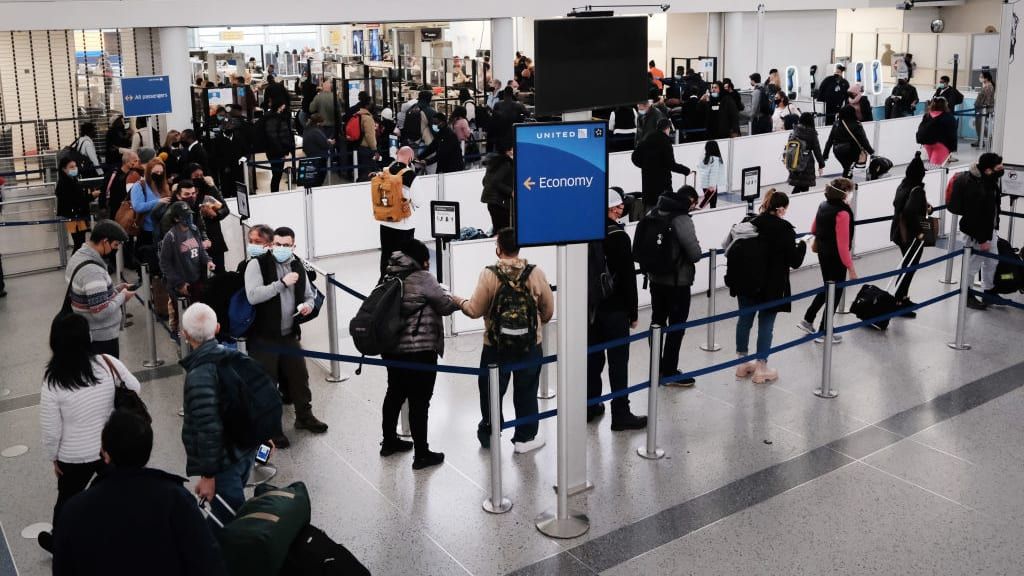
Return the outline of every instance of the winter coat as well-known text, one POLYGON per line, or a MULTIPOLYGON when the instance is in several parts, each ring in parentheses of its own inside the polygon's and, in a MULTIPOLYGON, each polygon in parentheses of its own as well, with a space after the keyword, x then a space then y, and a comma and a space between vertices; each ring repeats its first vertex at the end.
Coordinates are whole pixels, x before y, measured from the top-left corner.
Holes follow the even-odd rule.
POLYGON ((303 134, 303 150, 307 158, 318 158, 325 159, 329 155, 331 147, 328 141, 328 136, 321 127, 307 127, 303 134))
POLYGON ((507 209, 510 208, 514 192, 514 161, 505 154, 499 153, 487 154, 483 161, 486 168, 482 181, 483 189, 481 197, 481 203, 497 205, 507 209))
POLYGON ((809 163, 805 170, 801 172, 791 171, 788 180, 788 184, 797 187, 802 187, 811 188, 815 186, 816 182, 817 169, 825 167, 825 161, 821 149, 816 129, 798 124, 792 131, 790 138, 802 140, 811 151, 815 161, 809 163))
POLYGON ((606 219, 606 236, 602 243, 602 247, 608 270, 613 276, 613 292, 608 299, 600 303, 597 309, 599 313, 603 311, 620 311, 626 313, 631 321, 636 321, 638 317, 638 298, 635 277, 634 259, 632 253, 631 240, 622 225, 610 219, 606 219))
POLYGON ((923 183, 904 180, 898 187, 893 201, 894 215, 890 231, 890 240, 898 246, 908 246, 921 232, 921 221, 927 217, 929 205, 926 198, 926 194, 923 183))
POLYGON ((679 267, 676 272, 665 274, 650 274, 649 279, 651 284, 674 286, 690 286, 694 283, 695 271, 695 263, 701 260, 702 253, 693 222, 688 212, 689 206, 682 203, 687 200, 679 199, 675 194, 661 196, 658 201, 657 212, 660 216, 672 215, 672 226, 681 250, 681 256, 678 263, 679 267))
POLYGON ((90 205, 92 197, 82 186, 78 179, 70 177, 65 172, 60 171, 55 193, 57 198, 57 215, 63 218, 75 220, 88 220, 90 215, 90 205))
POLYGON ((847 98, 847 92, 850 86, 848 81, 844 77, 833 74, 827 77, 822 80, 818 90, 818 100, 825 102, 827 113, 834 114, 841 109, 847 98))
POLYGON ((391 257, 385 274, 403 277, 403 290, 402 313, 405 326, 400 336, 397 348, 389 352, 404 354, 419 352, 432 351, 443 357, 444 351, 444 331, 441 317, 450 315, 460 309, 451 296, 445 292, 434 276, 402 252, 394 252, 391 257))
POLYGON ((231 353, 213 339, 204 343, 181 361, 180 365, 186 370, 183 407, 184 415, 181 435, 186 454, 186 473, 190 476, 214 477, 246 455, 245 451, 233 445, 227 437, 219 405, 219 377, 216 365, 231 353))
POLYGON ((221 225, 222 221, 230 215, 230 209, 225 202, 222 194, 209 177, 196 183, 197 191, 196 205, 201 207, 207 197, 217 200, 221 206, 215 213, 215 217, 207 217, 200 208, 198 214, 207 238, 212 243, 207 253, 226 253, 228 249, 221 225))
POLYGON ((192 285, 204 281, 209 260, 206 250, 202 247, 202 240, 197 230, 193 227, 175 225, 168 232, 161 243, 159 252, 160 268, 164 278, 164 282, 168 289, 179 290, 186 284, 192 285))
POLYGON ((969 172, 958 174, 954 181, 955 193, 961 198, 962 206, 959 224, 959 228, 961 232, 978 242, 994 241, 997 237, 995 232, 999 227, 1000 194, 998 187, 987 182, 979 170, 977 164, 973 164, 969 172))
MULTIPOLYGON (((806 243, 797 242, 795 228, 790 222, 771 214, 762 214, 751 220, 758 230, 759 238, 764 247, 766 273, 761 290, 757 297, 757 302, 761 303, 791 297, 790 269, 797 269, 802 265, 806 252, 806 243)), ((786 302, 764 312, 791 312, 791 303, 786 302)))
POLYGON ((294 137, 291 130, 289 119, 286 115, 273 112, 266 112, 262 119, 262 126, 265 135, 266 151, 268 158, 280 158, 285 156, 294 151, 294 137))
POLYGON ((195 498, 185 486, 187 479, 154 469, 110 466, 98 475, 89 489, 69 500, 54 531, 55 543, 52 572, 56 576, 83 574, 131 574, 143 572, 149 576, 219 576, 227 573, 218 543, 197 505, 195 498))
POLYGON ((838 119, 833 125, 823 153, 825 158, 828 158, 830 152, 834 146, 837 159, 841 157, 845 159, 851 158, 856 159, 862 150, 867 151, 870 155, 875 153, 860 122, 847 123, 838 119))
POLYGON ((457 172, 465 170, 465 162, 460 143, 457 136, 449 127, 445 126, 434 135, 433 140, 423 151, 421 157, 426 159, 426 164, 436 163, 438 174, 457 172))
POLYGON ((687 167, 676 162, 671 139, 663 132, 658 132, 645 139, 633 152, 631 158, 633 164, 641 169, 643 201, 645 205, 654 205, 658 200, 659 196, 672 189, 672 172, 689 175, 690 171, 687 167))
POLYGON ((706 139, 719 139, 728 138, 738 134, 738 111, 733 98, 723 93, 718 99, 711 98, 701 106, 702 113, 706 116, 706 139))
POLYGON ((930 111, 923 115, 916 136, 918 144, 942 144, 951 152, 956 152, 958 140, 957 129, 957 120, 952 114, 947 112, 934 116, 930 111))
POLYGON ((661 119, 666 117, 662 111, 655 106, 650 106, 645 114, 638 114, 636 122, 636 129, 635 144, 638 146, 644 142, 648 137, 657 133, 657 125, 661 119))

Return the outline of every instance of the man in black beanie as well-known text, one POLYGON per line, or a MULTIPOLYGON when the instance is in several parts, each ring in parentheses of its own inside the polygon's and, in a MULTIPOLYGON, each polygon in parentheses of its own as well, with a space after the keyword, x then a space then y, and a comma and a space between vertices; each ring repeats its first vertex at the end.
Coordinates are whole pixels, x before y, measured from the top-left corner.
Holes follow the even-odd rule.
MULTIPOLYGON (((981 155, 977 163, 973 165, 969 171, 958 174, 953 181, 948 203, 949 211, 960 215, 959 227, 964 245, 970 247, 976 252, 998 253, 997 244, 997 231, 999 227, 1000 180, 1004 174, 1003 159, 996 153, 986 153, 981 155)), ((969 264, 969 278, 982 271, 982 287, 987 294, 995 294, 994 283, 997 261, 993 259, 972 255, 969 264)), ((968 300, 968 308, 984 310, 988 305, 972 295, 968 300)))
MULTIPOLYGON (((906 169, 905 177, 897 189, 893 203, 894 213, 890 234, 891 240, 900 248, 903 258, 900 268, 908 268, 919 263, 923 252, 924 234, 922 223, 933 210, 927 201, 924 180, 926 169, 919 150, 906 169)), ((909 289, 914 276, 914 271, 910 271, 902 276, 897 285, 895 296, 898 306, 907 307, 915 305, 908 297, 909 289)), ((905 313, 903 317, 912 318, 916 317, 916 312, 910 311, 905 313)))

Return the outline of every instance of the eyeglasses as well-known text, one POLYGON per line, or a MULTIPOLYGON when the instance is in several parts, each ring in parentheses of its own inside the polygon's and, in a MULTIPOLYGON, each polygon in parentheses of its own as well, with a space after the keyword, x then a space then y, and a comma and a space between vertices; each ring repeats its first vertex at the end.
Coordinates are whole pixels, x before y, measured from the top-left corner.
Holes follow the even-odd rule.
POLYGON ((285 244, 274 242, 273 245, 274 247, 289 248, 294 248, 294 244, 285 244))

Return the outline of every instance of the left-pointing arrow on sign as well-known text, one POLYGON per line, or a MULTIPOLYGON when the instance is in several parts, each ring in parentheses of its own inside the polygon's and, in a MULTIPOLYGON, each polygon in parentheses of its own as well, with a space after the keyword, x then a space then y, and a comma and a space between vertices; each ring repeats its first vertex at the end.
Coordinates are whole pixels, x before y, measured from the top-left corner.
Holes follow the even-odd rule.
POLYGON ((532 190, 532 187, 534 184, 531 177, 528 177, 523 183, 524 186, 528 191, 532 190))

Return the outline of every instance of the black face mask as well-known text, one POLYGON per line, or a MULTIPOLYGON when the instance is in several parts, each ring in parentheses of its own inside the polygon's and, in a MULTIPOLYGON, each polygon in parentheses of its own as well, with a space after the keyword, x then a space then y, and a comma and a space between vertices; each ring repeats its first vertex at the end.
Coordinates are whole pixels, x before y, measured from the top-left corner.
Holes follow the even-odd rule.
POLYGON ((163 182, 164 178, 164 174, 152 173, 151 177, 154 182, 159 184, 163 182))
POLYGON ((985 177, 992 182, 996 182, 1004 176, 1005 172, 1004 170, 994 170, 993 172, 985 174, 985 177))

